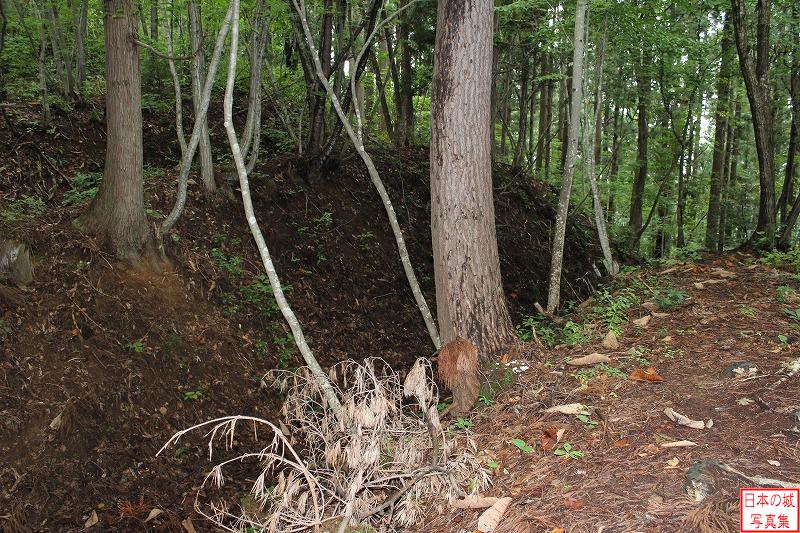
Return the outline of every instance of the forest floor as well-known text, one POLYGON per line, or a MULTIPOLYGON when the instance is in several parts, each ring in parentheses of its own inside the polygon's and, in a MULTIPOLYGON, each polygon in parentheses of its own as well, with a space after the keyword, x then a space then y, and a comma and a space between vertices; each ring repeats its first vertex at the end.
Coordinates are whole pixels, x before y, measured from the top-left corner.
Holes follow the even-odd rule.
MULTIPOLYGON (((42 129, 30 107, 7 107, 14 128, 0 122, 0 237, 28 242, 35 258, 35 282, 25 289, 5 291, 0 299, 0 531, 32 531, 92 531, 187 531, 187 519, 197 531, 209 530, 192 508, 196 488, 209 466, 202 441, 188 441, 163 457, 154 455, 174 432, 220 415, 244 414, 276 420, 280 397, 262 381, 268 370, 296 368, 300 361, 273 301, 237 203, 203 197, 193 183, 187 209, 168 248, 172 269, 149 274, 122 266, 71 224, 87 205, 102 170, 104 139, 102 123, 93 109, 58 115, 50 127, 42 129), (153 509, 164 511, 146 523, 153 509)), ((642 294, 651 288, 670 301, 668 286, 689 297, 640 330, 625 324, 620 346, 604 370, 564 370, 563 359, 596 351, 600 327, 591 328, 586 305, 565 324, 538 326, 575 345, 548 350, 529 342, 530 370, 472 418, 483 459, 497 465, 493 492, 515 497, 513 512, 502 528, 521 524, 522 531, 598 531, 678 531, 691 511, 704 508, 685 499, 683 475, 694 459, 714 458, 748 473, 800 480, 797 439, 791 433, 791 410, 800 408, 797 381, 770 390, 782 361, 798 353, 795 328, 776 297, 777 286, 798 284, 745 256, 734 255, 686 265, 663 276, 641 270, 625 278, 642 294), (561 439, 586 455, 563 462, 540 442, 550 426, 566 430, 561 439), (668 405, 689 416, 714 419, 714 427, 703 431, 678 428, 661 414, 668 405), (589 422, 542 413, 543 407, 580 401, 591 405, 589 422), (752 380, 722 378, 725 365, 742 359, 755 363, 760 371, 752 380), (665 380, 659 384, 621 379, 646 359, 665 380), (715 265, 733 271, 737 277, 696 290, 691 283, 712 277, 715 265), (664 440, 682 438, 697 442, 696 448, 665 451, 657 447, 664 440), (515 438, 527 439, 534 451, 525 455, 507 442, 515 438)), ((287 293, 323 366, 351 357, 381 356, 400 368, 432 351, 400 266, 382 207, 360 163, 352 157, 320 180, 310 181, 269 137, 263 164, 252 179, 256 209, 287 293)), ((515 176, 504 166, 495 171, 498 238, 505 289, 515 323, 524 323, 535 301, 543 299, 550 259, 548 237, 557 194, 549 185, 515 176)), ((427 150, 374 150, 390 192, 426 297, 433 302, 427 150)), ((155 222, 170 209, 174 196, 176 146, 169 116, 145 115, 146 203, 155 222)), ((600 260, 589 219, 576 215, 569 228, 562 301, 583 302, 600 283, 592 265, 600 260)), ((474 531, 474 516, 444 511, 417 531, 474 531)), ((721 488, 713 512, 691 516, 716 516, 731 503, 721 488)), ((228 480, 228 489, 245 494, 249 487, 245 480, 228 480)))
MULTIPOLYGON (((607 302, 620 301, 638 291, 648 309, 656 302, 672 309, 653 312, 637 305, 629 308, 617 350, 606 349, 600 343, 601 335, 579 345, 532 353, 531 368, 520 374, 518 383, 471 418, 478 423, 469 430, 479 445, 479 456, 495 471, 490 495, 512 497, 514 502, 496 533, 511 532, 739 532, 738 486, 754 486, 703 461, 719 461, 751 477, 756 475, 800 484, 800 374, 785 380, 787 362, 800 363, 800 319, 797 276, 768 267, 749 255, 731 254, 659 269, 629 273, 618 285, 623 288, 604 301, 590 300, 573 319, 593 314, 601 320, 625 309, 622 304, 610 312, 607 302), (664 414, 666 407, 702 422, 714 421, 709 428, 694 429, 676 424, 664 414), (569 367, 565 362, 594 353, 607 354, 611 361, 599 366, 569 367), (545 412, 546 407, 582 403, 591 414, 581 417, 545 412), (693 482, 706 483, 705 500, 698 503, 693 482), (729 371, 744 361, 756 369, 740 375, 729 371), (663 444, 691 440, 695 447, 668 448, 663 444), (520 438, 533 448, 527 454, 511 442, 520 438), (556 456, 569 445, 580 457, 556 456), (632 320, 650 316, 649 323, 637 327, 632 320), (639 373, 644 380, 629 379, 630 373, 639 373)), ((478 513, 441 509, 429 516, 430 532, 474 531, 478 513)))

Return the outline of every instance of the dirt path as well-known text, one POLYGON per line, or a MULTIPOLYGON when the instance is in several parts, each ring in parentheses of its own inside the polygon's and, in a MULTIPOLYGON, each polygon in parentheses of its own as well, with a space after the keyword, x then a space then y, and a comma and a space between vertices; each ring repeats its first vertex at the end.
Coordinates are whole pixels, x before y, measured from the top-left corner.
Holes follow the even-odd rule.
MULTIPOLYGON (((687 471, 701 460, 718 460, 750 476, 757 475, 800 483, 800 434, 791 431, 800 403, 799 374, 774 387, 785 371, 783 364, 800 356, 799 323, 784 311, 800 307, 792 294, 783 305, 775 298, 780 286, 797 286, 786 275, 757 263, 751 257, 734 255, 699 264, 686 264, 657 275, 643 274, 630 278, 647 287, 657 283, 685 293, 684 302, 664 315, 655 315, 643 329, 626 323, 618 350, 605 350, 597 343, 545 352, 546 364, 537 365, 521 375, 519 384, 477 415, 484 420, 473 428, 484 462, 496 466, 492 494, 514 497, 514 505, 497 532, 613 532, 738 531, 738 481, 714 468, 707 470, 714 494, 698 504, 687 492, 687 471), (653 367, 663 382, 625 380, 613 370, 600 371, 582 389, 573 374, 578 369, 564 366, 564 361, 594 352, 608 353, 613 361, 607 367, 628 372, 640 366, 653 367), (589 424, 573 416, 544 413, 544 408, 581 401, 590 408, 589 424), (664 415, 666 407, 700 421, 714 420, 710 429, 693 429, 677 425, 664 415), (758 368, 752 377, 725 377, 725 367, 745 360, 758 368), (552 453, 567 442, 584 456, 570 459, 556 456, 552 453), (687 439, 698 445, 687 448, 662 448, 661 444, 687 439), (509 441, 520 438, 535 448, 529 453, 521 452, 509 441), (547 437, 565 430, 557 446, 547 437)), ((445 510, 430 519, 435 531, 475 531, 477 512, 445 510)), ((649 315, 648 310, 638 307, 627 312, 631 320, 649 315)))

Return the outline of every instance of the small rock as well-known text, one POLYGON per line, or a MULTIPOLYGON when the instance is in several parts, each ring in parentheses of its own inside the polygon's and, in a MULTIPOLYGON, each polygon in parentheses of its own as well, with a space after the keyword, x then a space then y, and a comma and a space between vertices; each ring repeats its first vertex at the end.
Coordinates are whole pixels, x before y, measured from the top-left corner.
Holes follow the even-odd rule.
POLYGON ((644 328, 648 325, 652 318, 651 314, 640 318, 633 321, 633 323, 635 326, 644 328))
POLYGON ((759 371, 756 365, 748 361, 742 361, 731 364, 723 370, 723 376, 727 378, 733 378, 749 376, 756 374, 759 371))
POLYGON ((735 273, 733 272, 722 269, 713 269, 712 274, 725 279, 732 279, 737 277, 735 273))
POLYGON ((167 409, 165 406, 161 406, 159 409, 159 413, 163 416, 165 416, 167 413, 167 409))
POLYGON ((648 301, 641 304, 641 307, 652 313, 652 312, 657 311, 659 307, 658 306, 655 302, 648 301))
POLYGON ((7 240, 0 242, 0 279, 7 279, 19 287, 23 287, 29 285, 33 280, 33 266, 30 255, 30 249, 27 244, 7 240))
POLYGON ((602 346, 607 349, 614 350, 619 349, 619 342, 617 336, 613 330, 609 330, 606 336, 602 342, 602 346))

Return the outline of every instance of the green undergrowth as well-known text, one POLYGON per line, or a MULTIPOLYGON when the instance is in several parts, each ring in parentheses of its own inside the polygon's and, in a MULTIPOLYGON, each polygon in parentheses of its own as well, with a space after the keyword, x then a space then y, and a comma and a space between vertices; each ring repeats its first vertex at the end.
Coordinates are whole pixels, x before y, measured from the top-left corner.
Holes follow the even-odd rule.
POLYGON ((648 274, 635 267, 626 267, 612 283, 600 287, 590 299, 577 307, 574 302, 565 306, 565 310, 557 320, 538 313, 524 316, 516 328, 517 336, 524 342, 536 341, 548 347, 563 345, 576 346, 597 342, 611 330, 619 337, 630 329, 629 322, 636 309, 646 302, 653 304, 661 312, 673 311, 686 301, 687 293, 674 287, 674 281, 668 276, 660 276, 648 274))

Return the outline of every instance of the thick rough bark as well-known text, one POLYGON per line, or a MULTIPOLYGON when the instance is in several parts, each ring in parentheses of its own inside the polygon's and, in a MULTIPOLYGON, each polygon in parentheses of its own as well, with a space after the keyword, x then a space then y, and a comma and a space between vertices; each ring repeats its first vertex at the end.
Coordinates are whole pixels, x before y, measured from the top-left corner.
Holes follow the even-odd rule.
POLYGON ((730 102, 730 93, 733 57, 733 42, 730 25, 730 15, 726 14, 723 27, 723 33, 721 43, 721 55, 722 59, 717 82, 717 98, 715 116, 715 134, 710 182, 709 200, 706 221, 706 228, 705 245, 706 249, 713 251, 717 250, 720 218, 720 209, 725 168, 725 160, 730 102))
POLYGON ((650 80, 645 71, 650 62, 650 58, 648 52, 642 52, 641 60, 636 72, 636 81, 638 94, 637 115, 637 152, 636 169, 632 186, 629 217, 629 228, 632 241, 638 248, 638 236, 641 232, 642 227, 643 205, 644 192, 648 173, 648 141, 649 137, 648 114, 648 101, 650 90, 650 80))
POLYGON ((746 245, 751 247, 772 248, 774 244, 775 232, 774 151, 772 102, 769 77, 770 67, 770 34, 771 0, 757 0, 757 38, 755 60, 751 54, 746 13, 745 0, 732 0, 732 17, 736 47, 749 101, 759 167, 759 182, 760 190, 758 220, 754 231, 746 245))
POLYGON ((471 341, 484 362, 498 354, 513 338, 512 327, 503 292, 496 235, 492 188, 490 114, 493 4, 491 0, 441 0, 438 5, 432 92, 431 129, 431 222, 438 316, 443 344, 462 336, 471 341))
POLYGON ((558 309, 560 300, 561 279, 566 226, 573 179, 575 170, 580 129, 580 119, 583 94, 583 72, 585 37, 585 24, 587 8, 587 0, 578 0, 576 6, 572 78, 573 82, 571 88, 570 115, 564 171, 556 216, 553 240, 550 276, 548 290, 547 311, 552 314, 558 309))
POLYGON ((141 97, 141 77, 138 46, 133 42, 137 35, 137 23, 135 6, 133 0, 105 0, 104 11, 106 62, 106 127, 107 135, 104 177, 97 194, 82 221, 89 230, 100 235, 120 259, 138 262, 146 248, 153 242, 146 217, 143 194, 143 155, 141 97))
MULTIPOLYGON (((199 0, 190 0, 188 4, 191 49, 193 53, 191 63, 192 94, 195 120, 200 116, 201 96, 204 90, 203 80, 206 75, 205 57, 202 48, 202 41, 203 37, 199 0)), ((201 126, 199 146, 201 170, 201 176, 204 192, 209 195, 216 194, 216 185, 214 177, 213 161, 211 149, 211 143, 207 124, 207 120, 204 116, 201 120, 201 126)))

